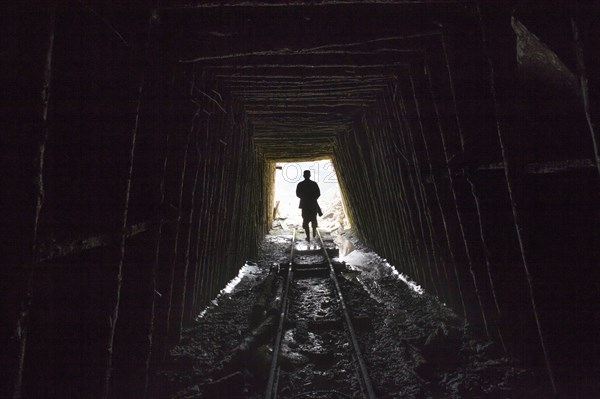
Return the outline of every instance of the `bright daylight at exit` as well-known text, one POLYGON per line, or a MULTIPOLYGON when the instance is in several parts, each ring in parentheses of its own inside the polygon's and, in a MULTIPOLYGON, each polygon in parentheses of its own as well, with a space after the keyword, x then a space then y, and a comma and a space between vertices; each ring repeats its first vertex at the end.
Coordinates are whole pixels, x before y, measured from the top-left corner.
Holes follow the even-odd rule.
POLYGON ((303 172, 306 170, 310 171, 310 179, 316 182, 320 189, 320 196, 318 200, 323 216, 318 218, 319 229, 334 233, 338 233, 350 227, 346 215, 335 170, 330 160, 319 160, 321 161, 277 163, 275 175, 274 222, 274 227, 280 227, 284 229, 296 227, 302 231, 302 224, 301 209, 299 209, 299 199, 296 195, 296 188, 299 182, 304 181, 303 172))

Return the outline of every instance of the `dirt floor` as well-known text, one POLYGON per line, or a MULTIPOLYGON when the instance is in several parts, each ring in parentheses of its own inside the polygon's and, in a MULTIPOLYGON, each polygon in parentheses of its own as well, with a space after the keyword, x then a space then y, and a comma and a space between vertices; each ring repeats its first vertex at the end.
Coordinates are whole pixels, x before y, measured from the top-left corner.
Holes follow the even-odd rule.
MULTIPOLYGON (((349 231, 336 236, 346 265, 339 279, 351 313, 359 322, 357 334, 375 391, 380 398, 549 398, 546 381, 520 365, 519 360, 507 357, 497 344, 475 337, 461 319, 450 309, 401 275, 383 259, 360 243, 349 231)), ((263 398, 272 350, 270 343, 265 339, 249 351, 240 351, 257 322, 253 318, 253 306, 263 291, 273 264, 288 262, 292 231, 276 227, 265 239, 257 258, 248 262, 240 271, 240 275, 213 302, 198 318, 196 324, 185 332, 183 341, 170 352, 170 357, 155 379, 156 396, 162 398, 263 398)), ((302 324, 289 327, 288 338, 284 343, 283 356, 302 371, 283 376, 287 391, 280 396, 310 398, 360 397, 358 384, 351 381, 342 389, 321 390, 315 380, 339 380, 339 365, 352 370, 352 360, 342 353, 348 345, 342 340, 336 341, 335 331, 301 340, 302 324), (339 349, 325 356, 318 351, 323 340, 339 349), (302 349, 303 342, 311 342, 310 349, 302 349), (324 367, 325 362, 336 366, 324 367)), ((324 298, 318 310, 310 309, 314 304, 306 304, 303 309, 291 309, 292 313, 323 311, 324 298)), ((295 283, 295 295, 301 297, 306 290, 300 286, 307 283, 295 283)), ((329 296, 324 282, 319 290, 329 296)))

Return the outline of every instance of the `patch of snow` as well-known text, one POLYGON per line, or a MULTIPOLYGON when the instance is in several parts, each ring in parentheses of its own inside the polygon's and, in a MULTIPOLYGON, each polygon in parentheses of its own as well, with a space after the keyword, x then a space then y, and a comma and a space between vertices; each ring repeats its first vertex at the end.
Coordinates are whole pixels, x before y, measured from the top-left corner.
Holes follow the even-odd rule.
POLYGON ((396 267, 390 264, 387 260, 382 258, 374 252, 366 252, 356 249, 346 255, 338 258, 341 261, 343 261, 354 269, 366 272, 378 274, 380 276, 390 275, 394 276, 399 280, 403 282, 414 292, 419 295, 424 294, 424 289, 406 275, 397 271, 396 267))
POLYGON ((211 301, 211 303, 203 309, 197 317, 196 315, 196 320, 202 319, 206 314, 209 309, 213 308, 218 306, 218 301, 221 296, 226 295, 233 293, 237 285, 241 282, 244 277, 247 277, 255 274, 259 274, 260 270, 257 264, 251 261, 247 261, 240 269, 237 276, 230 281, 219 293, 216 298, 211 301))
POLYGON ((244 265, 239 271, 237 276, 228 283, 225 288, 220 291, 220 295, 224 294, 228 294, 232 293, 235 288, 243 278, 249 275, 257 273, 259 269, 257 264, 248 260, 244 265))
POLYGON ((377 255, 370 253, 364 252, 360 250, 354 250, 344 256, 340 256, 339 260, 345 262, 353 267, 357 269, 361 269, 365 268, 376 259, 377 255))
POLYGON ((393 270, 393 274, 397 275, 399 279, 409 286, 414 292, 420 295, 424 294, 424 289, 414 281, 410 280, 410 278, 404 274, 398 272, 394 266, 390 265, 386 263, 386 264, 390 266, 393 270))

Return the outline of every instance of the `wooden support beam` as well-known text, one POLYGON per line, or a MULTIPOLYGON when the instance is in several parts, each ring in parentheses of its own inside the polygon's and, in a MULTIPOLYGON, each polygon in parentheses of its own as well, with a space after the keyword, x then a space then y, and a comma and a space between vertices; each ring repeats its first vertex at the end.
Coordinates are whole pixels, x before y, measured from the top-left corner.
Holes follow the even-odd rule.
MULTIPOLYGON (((173 250, 173 255, 168 265, 166 290, 165 291, 167 305, 165 319, 166 337, 168 345, 177 343, 179 339, 179 333, 173 320, 174 314, 177 311, 174 309, 175 303, 174 293, 177 288, 178 281, 176 281, 176 272, 181 251, 186 249, 182 247, 181 242, 186 226, 181 219, 187 215, 181 215, 174 235, 172 252, 173 250)), ((184 199, 183 197, 187 174, 191 172, 188 169, 188 160, 190 149, 190 142, 193 132, 188 128, 185 134, 185 141, 182 146, 182 153, 177 155, 181 160, 181 164, 180 173, 177 179, 176 190, 176 206, 181 212, 184 199)))
POLYGON ((253 52, 198 57, 190 59, 182 59, 177 62, 181 64, 194 64, 197 68, 206 65, 218 65, 227 62, 234 62, 239 65, 296 63, 312 65, 344 63, 351 62, 360 65, 365 65, 395 62, 403 62, 408 63, 417 62, 423 59, 423 49, 418 47, 402 49, 387 48, 364 50, 363 51, 336 49, 308 50, 272 50, 253 52))
MULTIPOLYGON (((434 192, 440 215, 444 229, 448 253, 453 272, 460 303, 457 303, 462 311, 464 319, 467 319, 467 311, 462 286, 457 267, 456 256, 454 252, 449 222, 446 217, 447 213, 442 204, 441 195, 441 189, 438 185, 433 168, 432 160, 427 149, 428 157, 428 163, 430 174, 434 188, 434 192)), ((443 134, 443 127, 438 105, 438 97, 434 89, 431 74, 427 65, 426 67, 427 87, 430 101, 433 106, 437 128, 441 137, 443 134)), ((422 138, 426 147, 429 145, 424 132, 422 138)))
MULTIPOLYGON (((115 283, 115 290, 113 298, 110 305, 112 309, 109 318, 109 326, 107 346, 106 368, 104 372, 103 379, 104 385, 102 389, 101 398, 107 398, 110 396, 111 386, 111 379, 113 367, 113 352, 114 340, 118 318, 123 276, 123 266, 128 229, 128 222, 129 202, 131 191, 133 171, 136 151, 136 145, 140 121, 141 106, 144 93, 146 74, 147 70, 141 69, 137 91, 135 113, 131 130, 129 156, 127 162, 127 169, 124 177, 125 181, 121 210, 122 218, 120 229, 119 247, 116 268, 112 277, 115 283)), ((144 46, 145 50, 148 48, 153 21, 151 17, 148 22, 148 27, 146 39, 144 46)), ((142 55, 146 56, 146 50, 142 55)))
POLYGON ((321 83, 330 84, 339 82, 341 84, 363 83, 372 82, 384 82, 393 75, 391 74, 379 74, 357 75, 353 74, 327 75, 312 75, 308 76, 304 75, 250 74, 232 73, 234 74, 220 74, 216 73, 215 78, 224 80, 223 86, 248 83, 257 84, 264 84, 277 83, 278 80, 283 84, 295 84, 299 85, 308 84, 316 84, 321 83))
POLYGON ((507 156, 507 149, 504 143, 505 139, 504 134, 503 125, 505 121, 501 119, 501 114, 496 86, 496 74, 494 66, 494 62, 487 41, 487 37, 486 26, 481 9, 480 1, 476 0, 476 7, 479 19, 480 36, 486 59, 488 64, 489 82, 489 89, 494 105, 494 116, 496 123, 497 132, 504 165, 505 176, 515 230, 521 255, 521 260, 526 280, 529 290, 529 301, 535 321, 538 335, 545 362, 546 369, 551 387, 554 394, 557 395, 557 388, 555 382, 554 374, 547 349, 543 331, 537 309, 537 303, 534 295, 533 288, 532 276, 529 270, 529 263, 525 248, 518 208, 514 194, 513 184, 507 156))
MULTIPOLYGON (((60 243, 45 241, 40 242, 37 248, 36 260, 33 266, 37 268, 42 267, 46 267, 47 262, 60 258, 79 254, 85 251, 117 244, 121 238, 121 233, 106 234, 80 239, 73 240, 68 242, 60 243)), ((127 226, 124 234, 125 240, 152 229, 158 226, 159 221, 147 221, 133 225, 127 226)))
POLYGON ((0 381, 0 396, 11 398, 21 398, 23 394, 23 382, 30 323, 31 286, 33 274, 30 266, 34 263, 39 237, 39 222, 44 200, 44 166, 46 146, 49 134, 48 127, 48 118, 53 72, 52 68, 56 30, 56 3, 50 2, 47 9, 33 10, 24 4, 15 5, 12 9, 16 11, 14 18, 19 20, 6 39, 7 59, 17 61, 9 71, 7 88, 13 88, 15 112, 4 114, 8 118, 3 126, 3 141, 6 145, 0 150, 2 192, 0 196, 2 217, 0 225, 0 236, 4 238, 0 248, 2 267, 0 271, 0 291, 4 294, 0 305, 4 326, 0 332, 0 339, 4 344, 0 356, 0 368, 5 372, 0 381), (37 27, 33 30, 25 28, 30 24, 37 27))
MULTIPOLYGON (((153 240, 154 244, 152 256, 152 264, 150 276, 150 287, 152 298, 151 305, 148 316, 148 350, 144 360, 144 370, 145 376, 142 397, 147 397, 150 390, 151 382, 151 365, 156 347, 155 342, 157 339, 155 336, 156 327, 155 323, 156 319, 157 309, 160 305, 161 294, 157 291, 158 283, 160 254, 161 248, 163 228, 165 220, 161 219, 155 231, 153 240)), ((160 124, 156 124, 154 133, 162 138, 159 142, 160 154, 156 155, 160 157, 161 172, 157 177, 159 182, 158 189, 155 193, 155 201, 159 204, 164 204, 165 194, 165 182, 167 175, 168 149, 171 129, 162 130, 160 124)), ((155 116, 159 114, 159 110, 156 110, 155 116)))
POLYGON ((365 4, 378 5, 384 4, 395 5, 449 5, 465 3, 470 3, 466 0, 368 0, 364 1, 360 0, 322 0, 315 2, 309 2, 305 0, 296 0, 268 2, 241 0, 236 1, 232 0, 214 1, 203 2, 185 1, 180 1, 173 5, 165 5, 160 8, 162 10, 183 10, 228 7, 251 7, 255 8, 270 7, 307 6, 315 7, 336 5, 339 6, 357 4, 361 5, 365 4))
POLYGON ((579 86, 581 94, 582 106, 592 143, 592 148, 596 167, 600 177, 600 137, 594 126, 594 122, 592 114, 592 107, 590 104, 589 83, 588 74, 585 63, 582 43, 581 43, 578 25, 575 19, 571 17, 571 23, 573 34, 575 55, 576 55, 577 68, 579 77, 579 86))
MULTIPOLYGON (((569 160, 546 162, 541 162, 531 163, 524 165, 524 173, 529 174, 552 174, 567 173, 575 171, 589 170, 596 168, 595 160, 590 159, 569 159, 569 160)), ((504 162, 480 165, 473 168, 478 172, 485 173, 488 171, 492 172, 495 171, 499 171, 503 172, 506 166, 504 162)))
POLYGON ((199 119, 200 113, 198 110, 190 128, 191 139, 189 152, 191 169, 186 177, 187 182, 187 187, 183 194, 184 205, 183 209, 185 218, 181 226, 183 234, 180 246, 179 255, 179 259, 176 264, 175 284, 173 288, 172 313, 172 319, 171 323, 173 326, 171 332, 174 342, 179 342, 184 321, 185 302, 186 292, 188 288, 188 283, 187 279, 190 266, 190 251, 192 251, 192 242, 197 242, 197 237, 198 231, 194 229, 196 212, 198 207, 196 199, 199 183, 199 179, 202 163, 199 140, 201 136, 200 128, 203 127, 199 119))

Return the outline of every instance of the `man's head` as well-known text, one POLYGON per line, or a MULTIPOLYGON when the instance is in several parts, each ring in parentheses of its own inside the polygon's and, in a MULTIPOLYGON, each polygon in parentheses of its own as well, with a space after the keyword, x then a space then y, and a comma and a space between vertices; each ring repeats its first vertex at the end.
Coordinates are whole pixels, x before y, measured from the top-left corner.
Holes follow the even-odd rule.
POLYGON ((305 170, 303 174, 303 175, 306 180, 310 179, 311 174, 309 170, 305 170))

